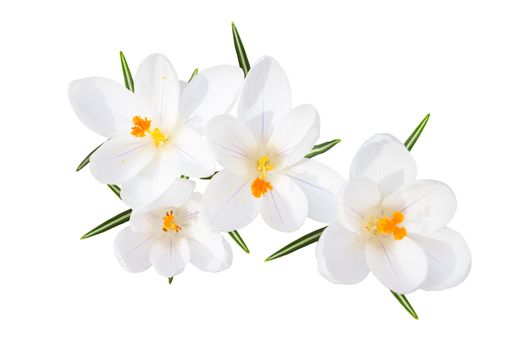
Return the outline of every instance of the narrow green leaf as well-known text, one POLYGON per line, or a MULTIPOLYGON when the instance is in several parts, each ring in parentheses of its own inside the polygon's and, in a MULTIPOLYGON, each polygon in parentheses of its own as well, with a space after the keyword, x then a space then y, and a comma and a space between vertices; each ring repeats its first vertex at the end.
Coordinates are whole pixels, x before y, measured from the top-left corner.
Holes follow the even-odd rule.
POLYGON ((168 281, 171 286, 173 279, 173 277, 169 277, 168 280, 168 281))
POLYGON ((311 244, 319 240, 320 237, 326 226, 325 226, 303 236, 287 245, 274 253, 264 260, 266 261, 270 261, 281 257, 289 254, 295 251, 311 244))
POLYGON ((340 139, 335 139, 330 141, 315 145, 311 151, 307 154, 306 153, 305 158, 312 158, 318 155, 326 152, 329 150, 341 141, 340 139))
POLYGON ((213 177, 214 176, 219 172, 217 171, 215 171, 212 175, 205 177, 199 178, 202 180, 211 180, 213 177))
POLYGON ((120 51, 120 57, 123 75, 124 77, 124 82, 127 89, 133 92, 134 92, 134 82, 126 59, 122 51, 120 51))
POLYGON ((104 222, 93 229, 81 237, 80 239, 86 239, 104 232, 109 230, 126 222, 130 220, 132 210, 130 209, 120 213, 104 222))
POLYGON ((417 314, 404 294, 398 294, 394 291, 390 290, 393 295, 403 307, 413 318, 417 320, 418 319, 418 315, 417 314))
POLYGON ((111 184, 106 185, 108 186, 115 195, 117 195, 118 198, 121 199, 121 195, 120 194, 121 190, 119 186, 111 184))
POLYGON ((234 44, 238 60, 239 66, 244 72, 245 77, 247 75, 250 69, 250 64, 243 44, 237 29, 234 23, 232 21, 232 31, 234 44))
POLYGON ((233 240, 247 253, 249 254, 250 253, 249 249, 242 238, 238 232, 239 231, 234 230, 234 231, 227 232, 233 240))
POLYGON ((91 155, 103 145, 101 144, 98 146, 89 153, 79 164, 76 169, 77 172, 84 168, 85 166, 89 164, 91 155))
POLYGON ((430 114, 427 114, 420 123, 414 130, 412 133, 404 143, 408 150, 411 151, 411 150, 415 144, 425 127, 430 117, 430 114))
POLYGON ((188 81, 188 84, 198 73, 199 69, 197 68, 195 68, 191 76, 188 81))

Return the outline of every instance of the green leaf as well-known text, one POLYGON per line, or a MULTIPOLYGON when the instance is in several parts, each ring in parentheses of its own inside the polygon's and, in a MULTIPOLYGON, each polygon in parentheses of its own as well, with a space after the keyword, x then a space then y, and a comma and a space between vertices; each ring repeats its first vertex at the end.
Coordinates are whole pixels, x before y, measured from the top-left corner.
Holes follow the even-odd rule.
POLYGON ((243 44, 237 29, 234 23, 232 21, 232 31, 234 44, 238 60, 239 66, 244 72, 245 77, 247 75, 250 69, 250 64, 243 44))
POLYGON ((168 280, 168 281, 171 286, 173 279, 173 277, 169 277, 168 280))
POLYGON ((417 320, 418 319, 418 315, 417 314, 406 297, 406 296, 402 294, 398 294, 394 291, 390 290, 393 295, 403 307, 413 318, 417 320))
POLYGON ((205 177, 199 178, 202 180, 211 180, 213 177, 214 176, 219 172, 217 171, 215 171, 212 175, 205 177))
POLYGON ((89 164, 90 160, 90 156, 97 150, 101 147, 103 143, 102 143, 90 152, 79 164, 76 169, 77 172, 81 170, 87 165, 89 164))
POLYGON ((430 114, 427 114, 420 123, 414 130, 412 133, 404 143, 408 150, 411 151, 411 150, 415 144, 425 127, 430 117, 430 114))
POLYGON ((249 249, 240 235, 237 230, 234 230, 234 231, 227 232, 233 240, 247 253, 249 254, 250 253, 249 249))
POLYGON ((267 262, 276 259, 289 254, 295 251, 313 243, 319 240, 320 237, 326 226, 325 226, 303 236, 287 245, 274 253, 264 260, 267 262))
POLYGON ((120 51, 120 58, 124 80, 124 81, 126 88, 132 92, 134 92, 134 82, 128 64, 124 55, 122 51, 120 51))
POLYGON ((188 84, 198 73, 199 69, 197 68, 195 68, 191 76, 188 81, 188 84))
POLYGON ((106 185, 108 186, 115 195, 117 195, 118 198, 121 199, 121 195, 120 194, 121 190, 119 186, 111 184, 106 185))
POLYGON ((306 153, 305 158, 312 158, 316 156, 326 152, 329 150, 341 141, 340 139, 335 139, 330 141, 315 145, 311 151, 307 154, 306 153))
POLYGON ((104 232, 109 230, 126 222, 130 220, 132 210, 130 209, 120 213, 104 222, 93 229, 84 235, 80 238, 81 240, 86 239, 104 232))

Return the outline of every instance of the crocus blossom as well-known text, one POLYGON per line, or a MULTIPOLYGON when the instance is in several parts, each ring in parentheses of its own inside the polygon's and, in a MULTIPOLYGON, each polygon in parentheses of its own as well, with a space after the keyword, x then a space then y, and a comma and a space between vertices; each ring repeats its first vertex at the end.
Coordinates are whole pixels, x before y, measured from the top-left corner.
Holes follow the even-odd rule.
POLYGON ((118 260, 124 268, 130 272, 142 272, 153 266, 158 273, 165 277, 172 277, 183 271, 186 265, 190 262, 201 270, 209 272, 217 272, 229 268, 233 259, 231 249, 220 233, 214 231, 208 226, 203 217, 201 207, 201 195, 193 192, 196 183, 189 180, 181 179, 175 179, 166 192, 164 193, 146 208, 132 211, 129 225, 118 234, 115 240, 115 253, 118 260))
POLYGON ((419 288, 426 290, 439 290, 455 286, 465 279, 470 269, 471 259, 469 249, 461 235, 447 226, 456 211, 456 199, 450 188, 441 182, 430 180, 416 180, 416 163, 403 144, 391 135, 381 134, 373 137, 363 144, 353 160, 350 171, 350 179, 342 188, 338 196, 337 221, 324 230, 317 245, 318 269, 323 276, 334 283, 351 284, 359 282, 365 278, 370 270, 388 288, 398 293, 409 293, 419 288))
POLYGON ((135 93, 129 91, 122 85, 107 78, 88 78, 74 81, 69 84, 69 98, 72 106, 79 118, 87 127, 103 136, 110 138, 91 156, 90 169, 95 178, 102 183, 122 185, 122 199, 129 205, 134 208, 146 205, 160 196, 172 182, 174 178, 183 175, 194 177, 208 176, 214 171, 215 163, 212 154, 202 136, 203 131, 210 118, 228 112, 236 101, 243 79, 243 73, 239 68, 232 66, 217 66, 197 74, 188 84, 180 82, 174 69, 166 57, 159 54, 155 54, 148 57, 141 63, 135 76, 135 93))
POLYGON ((336 210, 336 193, 344 181, 337 173, 317 161, 303 158, 305 154, 311 150, 319 136, 320 128, 319 115, 312 105, 301 105, 291 109, 291 93, 287 76, 278 63, 270 57, 263 57, 249 71, 242 89, 238 107, 238 118, 228 115, 218 116, 211 120, 208 126, 207 138, 217 160, 225 168, 212 178, 204 194, 203 205, 204 213, 211 224, 225 231, 241 228, 250 223, 260 211, 265 222, 275 229, 283 231, 293 231, 300 227, 308 215, 316 220, 328 222, 334 218, 336 210))

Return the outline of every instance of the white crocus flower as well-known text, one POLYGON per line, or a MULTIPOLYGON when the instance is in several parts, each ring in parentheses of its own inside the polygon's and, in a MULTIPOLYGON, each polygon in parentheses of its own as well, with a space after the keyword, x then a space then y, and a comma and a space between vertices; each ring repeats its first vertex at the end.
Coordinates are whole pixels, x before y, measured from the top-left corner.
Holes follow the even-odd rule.
POLYGON ((243 79, 242 70, 233 66, 217 66, 199 73, 187 84, 179 82, 176 72, 167 58, 159 54, 148 56, 140 65, 135 78, 135 94, 129 91, 122 85, 107 78, 89 78, 73 81, 69 86, 69 98, 72 106, 79 118, 87 127, 103 136, 110 138, 91 156, 90 169, 96 179, 102 183, 122 185, 122 198, 130 207, 139 207, 150 203, 168 188, 174 178, 182 174, 193 177, 209 176, 214 170, 215 162, 209 149, 202 136, 203 129, 211 117, 228 112, 236 101, 243 79))
POLYGON ((196 183, 189 180, 175 179, 169 189, 146 208, 132 211, 129 226, 120 232, 115 239, 115 251, 117 258, 123 267, 130 272, 142 272, 153 266, 158 273, 165 277, 171 277, 183 271, 186 265, 190 262, 201 270, 209 272, 217 272, 229 268, 233 259, 231 249, 220 233, 214 231, 207 225, 201 212, 201 195, 193 192, 196 183))
POLYGON ((416 165, 411 155, 402 143, 391 135, 384 134, 373 137, 364 143, 354 158, 350 171, 350 180, 342 188, 338 198, 338 220, 323 231, 317 246, 318 269, 323 276, 334 283, 353 284, 362 281, 370 270, 388 288, 398 293, 408 293, 420 288, 426 290, 439 290, 455 286, 465 279, 470 269, 471 259, 469 250, 463 238, 456 232, 446 226, 452 218, 456 209, 456 199, 450 188, 441 182, 430 180, 416 180, 416 165))
POLYGON ((335 216, 336 193, 344 181, 341 176, 315 160, 305 159, 304 155, 311 150, 319 136, 319 115, 312 105, 302 105, 291 109, 290 88, 286 74, 275 60, 269 57, 263 57, 252 67, 245 80, 239 101, 238 118, 225 115, 214 118, 209 123, 207 137, 218 162, 225 168, 212 178, 204 194, 203 205, 204 213, 211 224, 225 231, 241 228, 250 223, 260 211, 265 222, 275 229, 283 231, 294 231, 302 225, 307 215, 318 221, 330 222, 335 216))

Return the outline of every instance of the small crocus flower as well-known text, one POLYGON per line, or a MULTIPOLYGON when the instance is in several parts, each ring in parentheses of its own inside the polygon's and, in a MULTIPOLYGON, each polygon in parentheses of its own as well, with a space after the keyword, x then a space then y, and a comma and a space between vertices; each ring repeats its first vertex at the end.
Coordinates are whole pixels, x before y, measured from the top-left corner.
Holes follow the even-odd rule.
POLYGON ((175 179, 167 191, 147 207, 132 212, 129 226, 121 231, 115 239, 115 252, 118 260, 124 268, 130 272, 142 272, 153 266, 158 273, 165 277, 172 277, 183 271, 186 265, 190 262, 199 269, 209 272, 218 272, 230 267, 232 260, 232 254, 231 249, 220 233, 214 231, 208 226, 203 217, 201 207, 201 195, 193 192, 196 183, 189 180, 181 179, 175 179))
POLYGON ((198 74, 188 83, 180 82, 174 69, 168 59, 158 53, 146 58, 140 65, 135 78, 135 93, 130 92, 122 85, 109 79, 101 78, 89 78, 73 81, 69 86, 69 98, 72 106, 79 118, 87 127, 103 136, 110 138, 91 156, 90 169, 95 178, 102 183, 122 185, 122 199, 131 207, 140 207, 150 203, 168 188, 174 178, 183 175, 194 177, 203 177, 211 174, 215 166, 215 161, 202 135, 208 120, 217 115, 228 112, 236 101, 243 79, 242 70, 233 66, 218 66, 205 70, 198 74))
POLYGON ((324 230, 317 245, 318 269, 323 276, 334 283, 353 284, 362 281, 370 270, 388 288, 398 293, 409 293, 419 288, 426 290, 439 290, 452 287, 462 282, 470 271, 471 257, 465 241, 458 233, 446 226, 452 218, 456 209, 456 199, 450 188, 441 182, 430 180, 416 180, 416 165, 411 155, 402 143, 391 135, 384 134, 373 137, 364 143, 354 158, 350 171, 350 179, 342 188, 338 196, 337 221, 324 230))
POLYGON ((239 99, 238 118, 226 115, 216 117, 209 122, 207 135, 208 141, 215 154, 217 161, 225 168, 212 178, 204 194, 203 205, 204 213, 211 224, 225 231, 241 228, 248 224, 260 213, 268 225, 280 231, 293 231, 300 227, 308 216, 319 221, 329 222, 334 218, 336 210, 336 193, 345 180, 329 168, 314 160, 303 158, 311 150, 319 136, 320 129, 318 112, 312 105, 302 105, 291 109, 290 88, 286 74, 275 60, 269 57, 263 57, 252 67, 247 76, 239 99))

